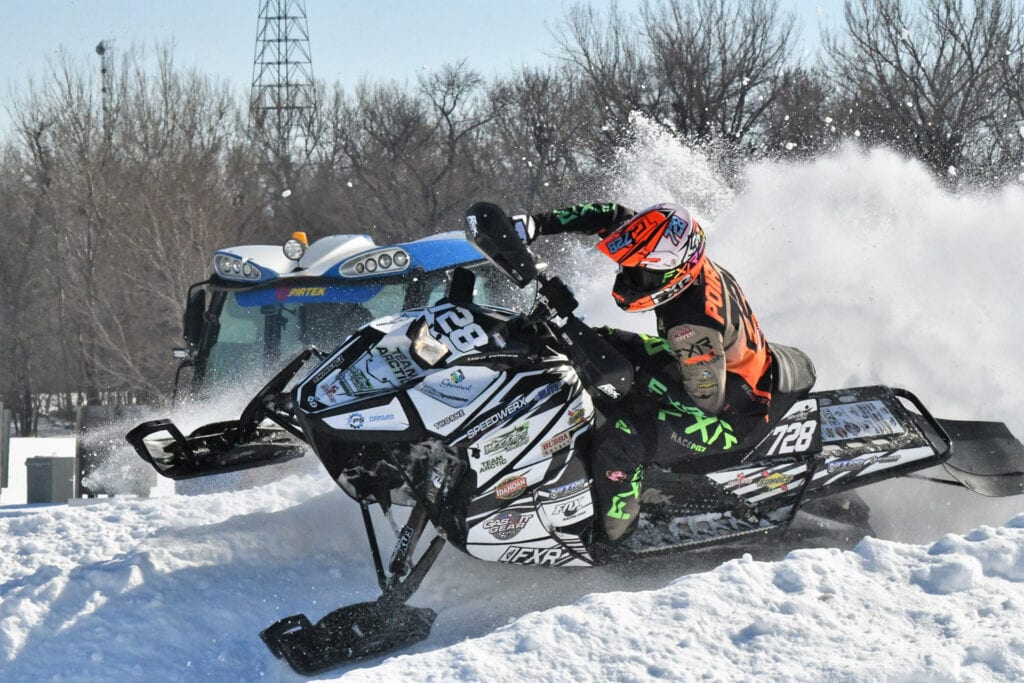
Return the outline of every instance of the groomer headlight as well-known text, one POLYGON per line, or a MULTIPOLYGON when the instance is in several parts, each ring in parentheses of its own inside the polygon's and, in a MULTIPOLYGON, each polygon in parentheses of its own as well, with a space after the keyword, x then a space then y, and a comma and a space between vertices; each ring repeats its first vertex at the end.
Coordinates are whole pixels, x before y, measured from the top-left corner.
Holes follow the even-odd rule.
POLYGON ((283 246, 283 252, 288 259, 295 261, 299 261, 305 253, 308 247, 308 239, 305 232, 295 232, 290 239, 285 242, 283 246))
POLYGON ((397 274, 405 271, 409 267, 411 259, 408 253, 400 248, 390 247, 354 257, 343 263, 339 268, 339 272, 342 276, 355 277, 364 277, 397 274))
POLYGON ((220 277, 225 279, 239 281, 258 281, 261 277, 261 270, 247 259, 240 258, 236 256, 225 254, 217 254, 213 260, 215 273, 220 277))

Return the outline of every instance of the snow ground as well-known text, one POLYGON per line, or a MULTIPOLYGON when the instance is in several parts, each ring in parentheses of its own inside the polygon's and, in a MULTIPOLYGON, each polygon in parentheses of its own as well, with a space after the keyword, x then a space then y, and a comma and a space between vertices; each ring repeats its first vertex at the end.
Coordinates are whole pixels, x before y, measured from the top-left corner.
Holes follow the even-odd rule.
MULTIPOLYGON (((993 500, 905 478, 866 491, 877 538, 858 539, 805 518, 787 537, 763 543, 588 569, 491 565, 446 549, 412 602, 439 612, 431 637, 406 652, 322 675, 319 680, 443 680, 996 681, 1024 679, 1024 499, 993 500)), ((739 278, 770 339, 800 346, 817 361, 820 388, 885 382, 912 389, 937 416, 1004 420, 1018 437, 1024 434, 1024 362, 1018 353, 1023 321, 1013 297, 1024 290, 1018 225, 1024 224, 1024 194, 1017 188, 990 194, 947 195, 917 165, 887 152, 846 149, 814 162, 750 165, 743 189, 730 193, 705 160, 647 130, 631 158, 648 159, 631 169, 624 159, 620 185, 603 192, 635 207, 670 199, 693 205, 707 220, 711 255, 739 278)), ((256 633, 283 616, 303 611, 315 620, 334 607, 377 597, 376 583, 356 505, 334 486, 311 457, 260 478, 232 481, 243 490, 140 499, 117 498, 91 504, 0 507, 0 681, 302 680, 264 648, 256 633)), ((607 305, 611 266, 574 248, 551 258, 576 264, 573 281, 593 322, 639 326, 607 305)))

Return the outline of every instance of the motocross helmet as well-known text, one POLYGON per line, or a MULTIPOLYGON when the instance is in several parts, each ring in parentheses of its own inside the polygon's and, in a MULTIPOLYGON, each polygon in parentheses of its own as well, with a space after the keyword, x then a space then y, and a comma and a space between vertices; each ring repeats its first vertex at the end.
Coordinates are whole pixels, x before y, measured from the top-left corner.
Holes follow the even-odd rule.
POLYGON ((705 261, 705 237, 701 227, 684 207, 664 202, 644 210, 613 231, 598 244, 598 249, 620 265, 620 271, 615 280, 612 293, 617 305, 625 311, 635 312, 647 311, 679 295, 699 276, 705 261))

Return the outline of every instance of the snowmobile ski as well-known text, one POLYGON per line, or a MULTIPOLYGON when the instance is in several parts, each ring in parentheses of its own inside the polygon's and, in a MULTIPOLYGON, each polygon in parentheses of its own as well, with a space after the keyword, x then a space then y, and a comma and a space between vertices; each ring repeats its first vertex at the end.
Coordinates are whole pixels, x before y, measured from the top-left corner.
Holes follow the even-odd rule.
POLYGON ((383 598, 376 601, 359 603, 337 609, 327 614, 314 625, 304 614, 293 615, 280 620, 262 631, 260 637, 276 657, 285 659, 298 674, 311 675, 410 645, 425 639, 429 634, 437 614, 431 609, 397 604, 383 598))
POLYGON ((126 434, 127 440, 144 460, 148 462, 163 476, 176 480, 181 480, 231 472, 283 462, 304 456, 307 448, 279 430, 258 429, 249 442, 242 439, 238 420, 213 423, 200 427, 187 437, 169 420, 152 420, 139 425, 126 434))

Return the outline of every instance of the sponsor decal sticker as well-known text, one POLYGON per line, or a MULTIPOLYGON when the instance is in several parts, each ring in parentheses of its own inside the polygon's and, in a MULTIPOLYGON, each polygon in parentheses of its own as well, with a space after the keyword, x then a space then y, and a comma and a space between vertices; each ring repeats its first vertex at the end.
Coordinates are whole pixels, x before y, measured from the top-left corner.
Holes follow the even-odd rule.
POLYGON ((507 459, 503 456, 500 455, 482 462, 479 468, 479 472, 483 473, 496 468, 501 467, 507 464, 507 459))
POLYGON ((325 295, 326 291, 326 287, 302 287, 292 288, 285 287, 277 289, 275 293, 276 297, 279 301, 284 301, 291 297, 321 297, 325 295))
POLYGON ((471 383, 466 383, 466 377, 462 370, 458 369, 451 373, 449 377, 441 380, 440 385, 448 389, 466 393, 472 392, 475 389, 471 383))
POLYGON ((682 341, 690 337, 694 334, 694 330, 688 326, 673 327, 669 332, 671 341, 676 342, 682 341))
POLYGON ((525 445, 529 440, 528 421, 510 430, 498 435, 493 439, 482 446, 482 451, 483 455, 488 455, 499 452, 511 450, 525 445))
POLYGON ((749 476, 742 472, 737 474, 735 478, 731 483, 738 488, 746 486, 755 486, 761 489, 789 491, 788 486, 795 478, 792 476, 786 475, 780 472, 776 472, 765 470, 756 475, 749 476))
POLYGON ((578 492, 587 487, 588 483, 586 479, 579 479, 572 482, 549 489, 547 491, 551 499, 556 499, 566 497, 578 492))
POLYGON ((496 497, 504 500, 513 499, 519 496, 527 488, 527 481, 525 477, 521 476, 512 476, 499 483, 495 490, 496 497))
POLYGON ((521 411, 529 407, 531 402, 522 397, 519 397, 497 412, 486 418, 469 429, 467 434, 470 439, 474 439, 480 434, 486 431, 504 420, 512 417, 521 411))
POLYGON ((888 463, 900 461, 901 455, 893 453, 894 454, 879 455, 843 460, 832 461, 827 464, 827 472, 830 474, 845 471, 857 471, 878 463, 888 463))
POLYGON ((558 434, 541 444, 541 448, 544 455, 548 456, 570 445, 571 441, 570 432, 566 431, 558 434))
POLYGON ((707 451, 707 447, 696 443, 688 439, 674 431, 672 431, 670 437, 673 442, 688 449, 698 453, 702 453, 707 451))
POLYGON ((464 410, 461 409, 437 422, 433 425, 435 429, 439 430, 449 425, 460 418, 464 416, 464 410))
POLYGON ((540 389, 534 399, 536 401, 541 401, 556 393, 564 384, 560 379, 559 381, 546 385, 540 389))
POLYGON ((769 475, 762 480, 762 486, 770 490, 779 489, 784 491, 788 491, 788 485, 793 479, 793 477, 776 472, 769 475))
POLYGON ((482 526, 486 530, 494 537, 499 540, 508 540, 519 534, 527 525, 533 517, 533 513, 507 512, 503 512, 485 521, 482 526))
POLYGON ((351 367, 341 374, 339 381, 348 394, 358 395, 372 392, 376 390, 365 373, 357 368, 351 367))
POLYGON ((561 561, 570 557, 569 552, 561 548, 537 548, 517 546, 511 546, 500 557, 498 561, 519 564, 556 565, 561 561))
POLYGON ((350 428, 354 429, 358 429, 362 427, 365 421, 363 415, 359 413, 354 413, 349 416, 348 420, 348 424, 350 428))
POLYGON ((561 502, 553 506, 552 511, 552 515, 560 515, 564 520, 568 520, 584 512, 588 509, 588 501, 586 497, 582 496, 577 497, 561 502))
POLYGON ((403 381, 415 376, 417 371, 410 359, 398 348, 390 349, 380 346, 378 350, 382 359, 390 369, 396 379, 403 381))

